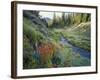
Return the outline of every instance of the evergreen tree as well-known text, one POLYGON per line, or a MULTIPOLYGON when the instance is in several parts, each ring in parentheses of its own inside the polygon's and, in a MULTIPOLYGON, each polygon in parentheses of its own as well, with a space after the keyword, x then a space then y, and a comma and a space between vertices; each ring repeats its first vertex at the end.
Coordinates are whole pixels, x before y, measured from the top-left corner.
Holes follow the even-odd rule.
POLYGON ((57 25, 56 24, 56 15, 54 11, 53 18, 53 26, 57 25))
POLYGON ((62 21, 64 27, 66 24, 66 19, 65 12, 63 12, 62 15, 62 21))

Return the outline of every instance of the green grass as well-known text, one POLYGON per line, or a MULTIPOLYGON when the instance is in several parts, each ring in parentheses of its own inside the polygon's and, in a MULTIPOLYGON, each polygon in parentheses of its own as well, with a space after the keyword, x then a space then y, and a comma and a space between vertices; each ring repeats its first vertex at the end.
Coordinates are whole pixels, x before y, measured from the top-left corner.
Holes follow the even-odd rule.
POLYGON ((73 66, 90 66, 91 62, 90 64, 90 60, 84 57, 81 57, 80 54, 76 53, 73 58, 72 63, 73 66))
POLYGON ((75 35, 77 34, 74 34, 78 32, 70 33, 62 32, 66 39, 68 39, 70 43, 72 43, 74 45, 89 51, 91 50, 90 47, 91 47, 90 42, 90 38, 85 36, 86 35, 75 35))
MULTIPOLYGON (((82 23, 75 27, 65 28, 65 29, 62 28, 62 29, 56 29, 55 27, 53 31, 56 33, 55 36, 57 36, 58 34, 57 33, 62 33, 66 39, 68 39, 70 41, 70 43, 72 43, 73 45, 83 48, 83 49, 90 51, 91 50, 91 41, 90 41, 90 22, 87 22, 87 23, 82 23), (57 34, 57 35, 56 35, 57 34)), ((56 39, 58 39, 57 37, 56 39)), ((59 35, 60 35, 60 34, 59 35)))

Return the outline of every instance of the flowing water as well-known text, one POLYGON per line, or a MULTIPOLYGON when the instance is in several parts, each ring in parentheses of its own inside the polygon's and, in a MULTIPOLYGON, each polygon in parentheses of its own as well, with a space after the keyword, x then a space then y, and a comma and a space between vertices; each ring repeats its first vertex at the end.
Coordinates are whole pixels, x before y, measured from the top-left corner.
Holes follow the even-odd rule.
POLYGON ((88 51, 82 48, 76 46, 72 44, 66 39, 62 36, 60 40, 61 44, 66 45, 72 48, 73 52, 74 53, 78 53, 83 57, 85 57, 89 59, 91 58, 91 52, 88 51))

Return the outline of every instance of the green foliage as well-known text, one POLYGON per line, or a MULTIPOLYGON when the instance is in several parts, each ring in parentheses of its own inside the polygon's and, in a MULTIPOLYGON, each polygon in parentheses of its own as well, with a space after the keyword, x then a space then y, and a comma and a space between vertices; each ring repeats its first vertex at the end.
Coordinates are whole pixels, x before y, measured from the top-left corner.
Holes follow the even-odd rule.
POLYGON ((56 41, 60 41, 59 40, 61 36, 62 35, 58 32, 52 31, 51 38, 52 38, 56 41))
POLYGON ((84 22, 91 21, 90 17, 91 19, 91 15, 89 13, 87 14, 82 14, 82 22, 84 22))
POLYGON ((81 25, 75 28, 75 29, 72 27, 71 31, 65 32, 63 31, 62 33, 66 39, 68 39, 70 42, 71 43, 76 46, 80 47, 89 51, 91 50, 91 45, 90 41, 91 43, 90 39, 91 35, 90 37, 90 23, 85 23, 81 25))
POLYGON ((62 16, 60 17, 59 18, 56 14, 56 12, 54 12, 53 19, 53 21, 49 23, 49 27, 53 28, 54 27, 60 28, 73 26, 73 25, 77 24, 77 25, 83 22, 87 22, 91 21, 90 17, 91 19, 91 15, 88 13, 67 13, 67 14, 64 12, 62 12, 62 16))
POLYGON ((23 66, 24 70, 26 68, 31 68, 31 67, 32 63, 31 65, 32 59, 32 53, 34 50, 32 48, 31 43, 30 45, 29 40, 24 34, 24 38, 23 43, 24 41, 23 46, 23 66))
POLYGON ((71 48, 69 47, 64 47, 62 51, 62 55, 63 54, 65 59, 64 62, 64 66, 71 67, 69 66, 73 66, 72 65, 73 53, 71 48))
POLYGON ((90 60, 84 57, 81 57, 79 53, 75 53, 72 61, 72 65, 75 66, 84 66, 82 65, 86 66, 89 66, 90 64, 90 60))
POLYGON ((37 41, 37 42, 41 42, 40 41, 45 39, 45 36, 43 34, 36 30, 35 26, 34 28, 35 25, 32 25, 32 22, 24 18, 24 28, 23 26, 24 33, 30 40, 33 44, 37 41))
POLYGON ((71 18, 72 16, 71 20, 73 24, 79 24, 83 22, 87 22, 90 21, 90 16, 91 18, 90 14, 86 13, 71 13, 71 18))

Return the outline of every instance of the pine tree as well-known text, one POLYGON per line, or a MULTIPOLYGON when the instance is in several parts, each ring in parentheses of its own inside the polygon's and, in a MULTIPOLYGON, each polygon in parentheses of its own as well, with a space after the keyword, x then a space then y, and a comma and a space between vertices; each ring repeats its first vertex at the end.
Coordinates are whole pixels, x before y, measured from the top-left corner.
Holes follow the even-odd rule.
POLYGON ((57 25, 56 24, 56 13, 54 11, 53 18, 53 26, 57 25))

